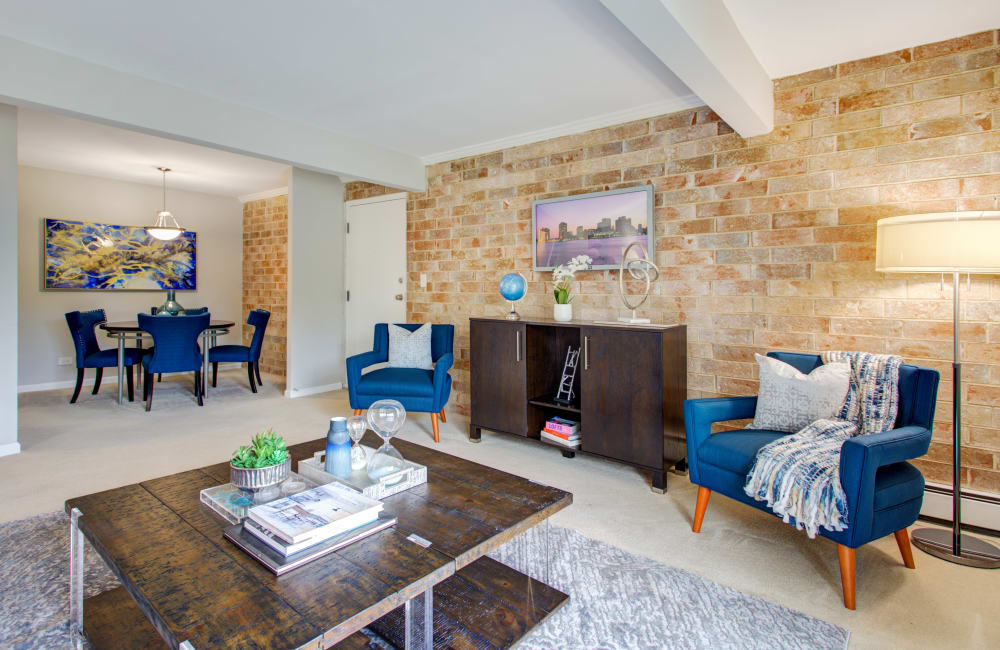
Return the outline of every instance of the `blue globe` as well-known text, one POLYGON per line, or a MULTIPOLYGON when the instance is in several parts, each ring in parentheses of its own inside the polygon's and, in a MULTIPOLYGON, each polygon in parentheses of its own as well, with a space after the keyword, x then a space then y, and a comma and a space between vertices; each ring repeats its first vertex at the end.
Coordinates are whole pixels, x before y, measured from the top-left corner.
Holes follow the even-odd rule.
POLYGON ((521 299, 525 295, 526 289, 526 283, 524 277, 517 273, 509 273, 502 278, 499 283, 499 291, 503 298, 509 301, 516 301, 521 299))

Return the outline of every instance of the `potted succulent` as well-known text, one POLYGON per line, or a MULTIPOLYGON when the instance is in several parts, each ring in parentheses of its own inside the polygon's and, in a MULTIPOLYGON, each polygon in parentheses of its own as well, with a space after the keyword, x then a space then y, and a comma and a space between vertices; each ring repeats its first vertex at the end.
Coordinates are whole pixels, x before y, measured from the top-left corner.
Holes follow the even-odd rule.
POLYGON ((564 322, 572 320, 572 283, 575 278, 575 273, 589 268, 593 261, 591 257, 586 255, 579 255, 556 267, 553 271, 553 293, 555 298, 554 313, 554 320, 564 322))
POLYGON ((270 429, 259 433, 252 439, 250 446, 240 446, 232 455, 230 463, 232 484, 241 489, 255 491, 275 485, 289 478, 291 471, 291 460, 282 437, 270 429))

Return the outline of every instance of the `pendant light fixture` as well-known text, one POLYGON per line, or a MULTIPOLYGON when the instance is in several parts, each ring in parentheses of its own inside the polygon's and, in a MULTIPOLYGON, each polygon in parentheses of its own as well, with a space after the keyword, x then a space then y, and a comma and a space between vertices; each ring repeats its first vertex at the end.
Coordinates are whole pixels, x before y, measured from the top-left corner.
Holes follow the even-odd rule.
POLYGON ((163 175, 163 208, 157 215, 154 225, 145 228, 148 234, 157 239, 165 241, 173 240, 183 233, 183 230, 170 212, 166 208, 166 173, 172 169, 161 167, 156 168, 161 171, 163 175))

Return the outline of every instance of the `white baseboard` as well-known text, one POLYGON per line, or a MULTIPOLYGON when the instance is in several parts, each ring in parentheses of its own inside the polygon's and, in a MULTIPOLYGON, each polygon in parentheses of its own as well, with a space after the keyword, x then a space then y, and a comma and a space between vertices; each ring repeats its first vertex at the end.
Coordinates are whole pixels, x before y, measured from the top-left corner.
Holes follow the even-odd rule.
MULTIPOLYGON (((961 519, 962 523, 996 530, 1000 530, 1000 504, 975 499, 963 496, 961 504, 961 519)), ((924 498, 921 510, 921 515, 949 521, 952 520, 952 495, 931 491, 925 491, 924 498)), ((938 487, 950 490, 950 486, 934 485, 938 487)), ((964 489, 962 494, 975 493, 964 489)))
POLYGON ((10 443, 7 443, 0 445, 0 456, 12 455, 20 453, 21 447, 18 442, 14 442, 10 443))
POLYGON ((289 389, 285 391, 285 396, 291 398, 296 398, 343 389, 343 382, 337 382, 332 384, 296 389, 289 389))
MULTIPOLYGON (((75 379, 62 381, 20 385, 18 387, 18 393, 22 393, 65 389, 75 387, 75 379)), ((117 372, 116 368, 107 368, 102 379, 102 387, 105 385, 113 385, 117 386, 117 372)), ((224 371, 238 369, 242 367, 240 363, 220 363, 219 370, 224 371)), ((89 369, 84 381, 84 388, 93 385, 93 369, 89 369)))

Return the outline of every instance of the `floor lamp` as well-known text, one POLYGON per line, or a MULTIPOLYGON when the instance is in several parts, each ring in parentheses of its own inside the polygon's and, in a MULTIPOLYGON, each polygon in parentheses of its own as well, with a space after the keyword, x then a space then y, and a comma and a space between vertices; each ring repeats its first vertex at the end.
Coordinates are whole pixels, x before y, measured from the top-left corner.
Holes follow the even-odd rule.
POLYGON ((927 553, 954 563, 981 568, 1000 568, 1000 549, 990 543, 961 533, 961 395, 960 330, 960 275, 976 273, 1000 274, 1000 211, 964 211, 960 212, 911 215, 887 218, 877 221, 876 270, 884 272, 927 273, 951 273, 953 280, 954 335, 953 386, 953 522, 951 531, 927 528, 915 530, 912 536, 913 544, 927 553))

